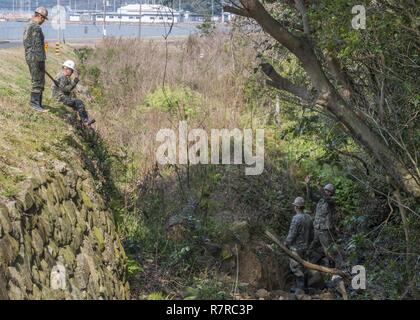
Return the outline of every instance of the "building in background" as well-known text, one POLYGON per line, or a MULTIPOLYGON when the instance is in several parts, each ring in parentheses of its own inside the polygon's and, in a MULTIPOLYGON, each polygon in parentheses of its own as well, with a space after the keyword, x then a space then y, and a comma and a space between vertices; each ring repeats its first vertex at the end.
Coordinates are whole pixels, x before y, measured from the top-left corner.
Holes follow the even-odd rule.
MULTIPOLYGON (((140 16, 142 23, 178 23, 180 20, 180 12, 172 9, 166 6, 160 5, 142 4, 140 8, 140 4, 130 4, 117 9, 117 12, 109 12, 105 14, 105 22, 113 22, 136 23, 140 22, 140 16)), ((103 12, 74 12, 69 14, 69 22, 103 21, 104 16, 103 12)))

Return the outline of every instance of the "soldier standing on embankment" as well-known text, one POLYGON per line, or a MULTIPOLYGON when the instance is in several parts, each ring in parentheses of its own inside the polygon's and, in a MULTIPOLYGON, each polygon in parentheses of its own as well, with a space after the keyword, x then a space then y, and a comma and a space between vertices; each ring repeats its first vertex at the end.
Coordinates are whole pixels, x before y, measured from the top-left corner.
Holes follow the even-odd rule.
POLYGON ((27 26, 24 32, 23 42, 25 50, 25 57, 30 71, 32 83, 31 98, 30 102, 33 109, 40 112, 48 112, 42 106, 42 100, 45 83, 45 62, 46 58, 44 36, 41 26, 48 18, 48 11, 45 7, 40 7, 35 10, 34 15, 27 26))

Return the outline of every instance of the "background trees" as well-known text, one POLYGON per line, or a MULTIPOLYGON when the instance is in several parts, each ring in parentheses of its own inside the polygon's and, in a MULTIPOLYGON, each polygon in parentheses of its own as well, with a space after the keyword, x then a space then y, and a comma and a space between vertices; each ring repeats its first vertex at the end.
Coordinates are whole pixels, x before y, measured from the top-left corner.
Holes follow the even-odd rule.
POLYGON ((268 84, 293 95, 310 107, 319 107, 326 111, 338 121, 346 132, 360 145, 364 147, 386 171, 395 187, 405 191, 416 198, 420 196, 419 182, 420 178, 415 155, 415 140, 408 144, 413 147, 408 147, 401 135, 404 130, 407 138, 415 136, 409 125, 417 116, 419 98, 415 91, 417 80, 409 76, 416 73, 418 66, 418 56, 415 52, 418 48, 418 43, 407 42, 401 43, 397 48, 392 45, 388 48, 384 42, 397 37, 403 28, 414 38, 416 34, 413 8, 405 8, 388 1, 380 5, 375 3, 369 7, 372 24, 366 32, 352 30, 350 26, 351 17, 351 6, 343 0, 330 5, 314 1, 273 1, 273 5, 267 8, 258 0, 241 0, 238 5, 225 6, 225 10, 253 20, 268 34, 297 58, 306 75, 307 85, 294 83, 292 79, 283 77, 271 64, 264 61, 261 65, 263 72, 270 78, 268 84), (394 57, 407 61, 401 67, 406 70, 404 97, 411 96, 408 101, 404 99, 404 112, 401 108, 401 90, 398 94, 393 87, 401 87, 401 83, 394 82, 400 60, 396 62, 394 57), (409 118, 401 119, 400 113, 409 114, 409 118), (400 99, 392 99, 392 92, 400 99), (268 11, 277 12, 278 18, 268 11), (406 9, 407 14, 398 15, 406 9), (377 31, 369 33, 370 28, 377 31), (391 78, 388 83, 387 76, 391 78))
MULTIPOLYGON (((244 17, 237 22, 239 29, 246 30, 246 36, 250 38, 259 53, 257 57, 259 69, 266 75, 266 84, 278 90, 274 91, 261 87, 273 97, 277 95, 281 103, 281 117, 290 120, 295 119, 299 128, 290 128, 284 134, 285 138, 297 143, 297 134, 312 140, 315 136, 321 144, 309 150, 300 143, 300 148, 294 148, 299 163, 319 175, 326 172, 307 160, 317 159, 317 163, 339 164, 354 184, 369 192, 363 195, 355 191, 360 202, 354 207, 347 201, 350 216, 356 218, 355 211, 364 208, 371 217, 381 211, 378 199, 386 200, 393 214, 395 208, 401 215, 395 226, 400 226, 399 243, 405 249, 400 259, 406 262, 406 281, 413 285, 410 269, 416 265, 414 261, 418 255, 417 232, 419 185, 418 155, 419 139, 418 119, 420 96, 418 75, 420 66, 419 49, 419 10, 413 2, 383 1, 365 1, 367 16, 367 30, 356 30, 351 27, 353 5, 360 4, 347 1, 272 1, 240 0, 225 6, 225 10, 244 17)), ((380 229, 390 221, 377 216, 379 220, 371 223, 371 227, 380 229)), ((367 239, 363 236, 358 239, 355 235, 350 243, 362 243, 367 239)), ((380 239, 379 234, 373 244, 380 239)))

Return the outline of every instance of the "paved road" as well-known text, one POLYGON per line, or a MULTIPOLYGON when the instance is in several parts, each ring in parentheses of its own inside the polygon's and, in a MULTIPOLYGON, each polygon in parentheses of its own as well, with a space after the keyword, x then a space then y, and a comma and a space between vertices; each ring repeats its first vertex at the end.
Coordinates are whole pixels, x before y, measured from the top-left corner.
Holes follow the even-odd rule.
MULTIPOLYGON (((103 39, 101 38, 81 38, 79 39, 72 39, 66 42, 66 44, 67 44, 74 47, 85 46, 92 46, 101 41, 103 39)), ((23 45, 22 41, 18 41, 17 40, 13 41, 0 41, 0 50, 18 47, 22 47, 23 45)), ((147 37, 143 37, 143 39, 147 39, 148 40, 152 39, 163 40, 162 36, 151 36, 147 37)), ((187 37, 186 35, 184 36, 175 36, 169 37, 168 41, 181 39, 187 37)), ((54 44, 56 39, 46 39, 46 41, 50 43, 50 49, 54 44)))
POLYGON ((18 42, 0 41, 0 42, 0 49, 4 49, 11 48, 18 46, 19 46, 22 44, 18 42))

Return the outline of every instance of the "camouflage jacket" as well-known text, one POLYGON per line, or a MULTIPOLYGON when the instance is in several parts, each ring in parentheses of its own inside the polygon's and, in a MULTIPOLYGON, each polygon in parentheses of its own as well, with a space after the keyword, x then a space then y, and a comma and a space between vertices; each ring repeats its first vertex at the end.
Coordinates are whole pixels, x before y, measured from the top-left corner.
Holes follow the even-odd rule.
POLYGON ((313 239, 314 234, 313 231, 313 224, 311 216, 302 212, 299 212, 293 216, 288 235, 286 241, 287 246, 292 249, 299 250, 306 250, 309 246, 313 239))
POLYGON ((322 195, 314 194, 308 186, 307 190, 307 194, 308 198, 317 203, 315 211, 314 226, 316 229, 325 230, 330 229, 332 232, 336 223, 335 221, 336 217, 335 207, 335 203, 333 198, 327 198, 322 195))
POLYGON ((37 22, 31 21, 25 29, 23 38, 23 42, 25 50, 25 57, 27 61, 34 62, 46 61, 45 47, 44 40, 44 35, 41 27, 37 22))
POLYGON ((59 100, 64 97, 69 97, 79 81, 78 77, 73 80, 72 81, 70 77, 64 75, 62 71, 55 77, 56 83, 57 81, 58 86, 55 84, 52 85, 52 95, 55 99, 59 100))
POLYGON ((316 229, 327 230, 325 229, 333 230, 333 228, 335 224, 334 220, 335 216, 335 205, 333 200, 331 199, 322 198, 318 201, 315 212, 314 226, 316 229))

